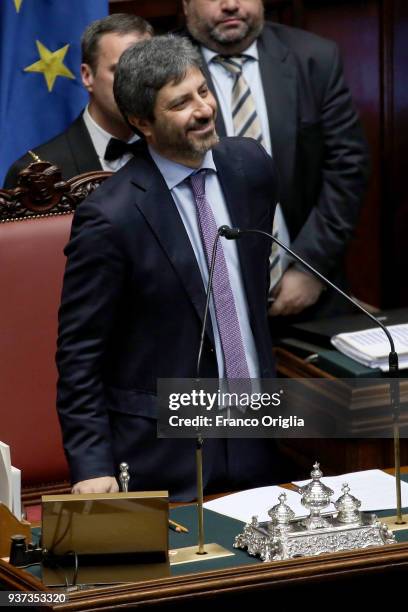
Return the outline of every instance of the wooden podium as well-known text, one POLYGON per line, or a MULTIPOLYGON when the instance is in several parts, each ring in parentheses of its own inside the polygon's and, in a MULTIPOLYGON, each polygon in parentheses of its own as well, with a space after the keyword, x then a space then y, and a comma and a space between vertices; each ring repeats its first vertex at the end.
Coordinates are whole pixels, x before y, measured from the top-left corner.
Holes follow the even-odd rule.
MULTIPOLYGON (((380 582, 382 592, 394 592, 408 572, 408 540, 400 543, 354 551, 325 554, 319 556, 263 563, 251 559, 250 564, 245 564, 249 559, 244 551, 238 551, 235 562, 223 560, 217 562, 218 569, 202 572, 198 563, 190 563, 179 567, 177 574, 169 577, 81 590, 70 592, 68 602, 47 606, 53 610, 80 612, 127 608, 187 611, 193 606, 200 611, 205 606, 217 605, 216 611, 223 606, 236 606, 238 610, 250 605, 265 608, 265 599, 269 597, 274 601, 279 598, 301 601, 305 598, 324 598, 319 601, 333 601, 333 596, 343 596, 352 588, 369 597, 370 593, 378 595, 378 589, 373 586, 377 577, 380 582)), ((5 560, 0 560, 0 590, 53 593, 38 579, 25 570, 12 567, 5 560)), ((241 529, 241 523, 207 511, 216 521, 207 521, 207 541, 217 541, 224 534, 224 544, 228 541, 228 547, 232 549, 233 537, 225 534, 227 521, 234 523, 232 531, 241 529)), ((183 512, 185 517, 190 510, 195 517, 194 508, 178 507, 173 512, 183 512)), ((408 533, 408 529, 398 538, 402 541, 408 533)))
MULTIPOLYGON (((223 606, 240 605, 261 605, 267 597, 284 596, 293 601, 293 597, 328 597, 328 602, 335 595, 345 594, 343 590, 351 587, 366 588, 378 577, 381 581, 381 589, 398 586, 398 581, 406 577, 408 570, 408 542, 389 546, 345 553, 327 554, 314 558, 303 558, 223 569, 168 578, 80 591, 69 593, 69 600, 66 604, 50 605, 48 609, 78 611, 93 611, 119 608, 192 610, 190 606, 219 604, 223 606)), ((24 571, 12 567, 0 560, 0 582, 2 589, 17 591, 40 591, 49 592, 40 581, 24 571)))

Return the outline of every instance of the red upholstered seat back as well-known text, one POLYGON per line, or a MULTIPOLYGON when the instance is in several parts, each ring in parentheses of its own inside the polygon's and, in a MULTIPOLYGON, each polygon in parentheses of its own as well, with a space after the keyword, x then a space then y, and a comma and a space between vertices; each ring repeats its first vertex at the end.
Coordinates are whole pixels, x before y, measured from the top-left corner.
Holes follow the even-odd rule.
POLYGON ((65 480, 69 478, 67 464, 64 456, 60 430, 56 410, 56 373, 55 358, 57 330, 57 315, 60 298, 65 260, 63 249, 69 238, 72 214, 57 216, 41 217, 0 224, 0 439, 10 445, 13 465, 21 469, 23 485, 65 480))

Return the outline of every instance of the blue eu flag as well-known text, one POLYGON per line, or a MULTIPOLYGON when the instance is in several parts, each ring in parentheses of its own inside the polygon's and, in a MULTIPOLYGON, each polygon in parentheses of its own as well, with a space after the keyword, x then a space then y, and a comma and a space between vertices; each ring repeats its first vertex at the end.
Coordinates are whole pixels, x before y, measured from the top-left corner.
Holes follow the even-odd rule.
POLYGON ((30 149, 39 145, 63 131, 75 118, 87 103, 87 94, 81 85, 80 72, 81 55, 80 40, 83 31, 91 21, 104 17, 108 14, 108 0, 1 0, 0 7, 0 185, 2 185, 7 170, 14 161, 30 149))

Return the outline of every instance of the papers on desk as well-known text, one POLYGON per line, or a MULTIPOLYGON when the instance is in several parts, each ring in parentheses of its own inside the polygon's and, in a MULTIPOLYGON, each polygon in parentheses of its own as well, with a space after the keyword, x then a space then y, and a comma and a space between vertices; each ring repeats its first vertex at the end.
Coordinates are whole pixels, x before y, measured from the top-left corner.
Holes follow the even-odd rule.
MULTIPOLYGON (((252 516, 257 515, 260 522, 270 520, 268 510, 279 502, 279 495, 284 492, 287 497, 286 503, 291 507, 297 517, 304 516, 308 513, 301 503, 301 495, 293 491, 276 486, 268 486, 243 491, 222 497, 204 504, 205 508, 241 521, 246 523, 251 521, 252 516)), ((350 487, 350 493, 361 501, 361 511, 368 511, 391 510, 396 508, 396 491, 395 478, 379 470, 368 470, 331 477, 322 477, 322 482, 334 490, 333 501, 337 500, 342 494, 342 486, 346 481, 350 487)), ((402 507, 408 507, 408 484, 402 481, 402 507)), ((309 480, 293 483, 301 487, 311 481, 309 480)), ((331 504, 325 511, 333 512, 336 508, 331 504)))
POLYGON ((8 445, 0 441, 0 501, 12 511, 19 520, 21 519, 21 471, 13 466, 11 465, 10 448, 8 445))
MULTIPOLYGON (((383 330, 379 328, 375 328, 349 333, 342 333, 333 337, 331 341, 335 348, 347 356, 364 365, 371 368, 380 368, 383 372, 388 372, 388 356, 390 349, 389 343, 383 330)), ((399 357, 399 366, 401 369, 408 368, 408 324, 401 324, 387 327, 394 341, 396 351, 399 357)))
POLYGON ((12 506, 12 491, 11 470, 11 466, 10 449, 8 445, 0 441, 0 502, 4 503, 10 510, 12 506))
MULTIPOLYGON (((365 511, 391 510, 396 508, 396 488, 395 477, 388 474, 380 470, 367 470, 331 477, 322 476, 321 482, 335 491, 332 498, 335 502, 342 494, 342 485, 346 482, 350 487, 350 493, 361 501, 361 505, 360 510, 365 511)), ((402 507, 408 507, 408 484, 402 481, 401 485, 402 507)), ((311 479, 293 483, 299 486, 303 486, 311 479)))
POLYGON ((268 510, 273 506, 279 503, 279 495, 285 492, 287 497, 286 503, 290 506, 297 516, 303 516, 307 513, 301 503, 301 496, 296 492, 282 488, 278 486, 267 486, 243 491, 222 497, 204 504, 205 508, 219 513, 241 521, 246 523, 251 521, 252 516, 256 515, 260 522, 271 520, 268 514, 268 510))

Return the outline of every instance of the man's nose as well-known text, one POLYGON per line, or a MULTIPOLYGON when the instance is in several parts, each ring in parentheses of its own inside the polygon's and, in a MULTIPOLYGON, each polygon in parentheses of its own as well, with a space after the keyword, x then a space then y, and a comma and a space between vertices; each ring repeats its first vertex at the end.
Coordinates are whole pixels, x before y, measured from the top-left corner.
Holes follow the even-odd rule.
POLYGON ((212 116, 214 112, 213 108, 208 101, 204 100, 200 97, 197 101, 195 109, 195 116, 201 118, 208 118, 212 116))
POLYGON ((223 11, 230 12, 238 10, 239 6, 239 0, 222 0, 221 4, 221 8, 223 11))

